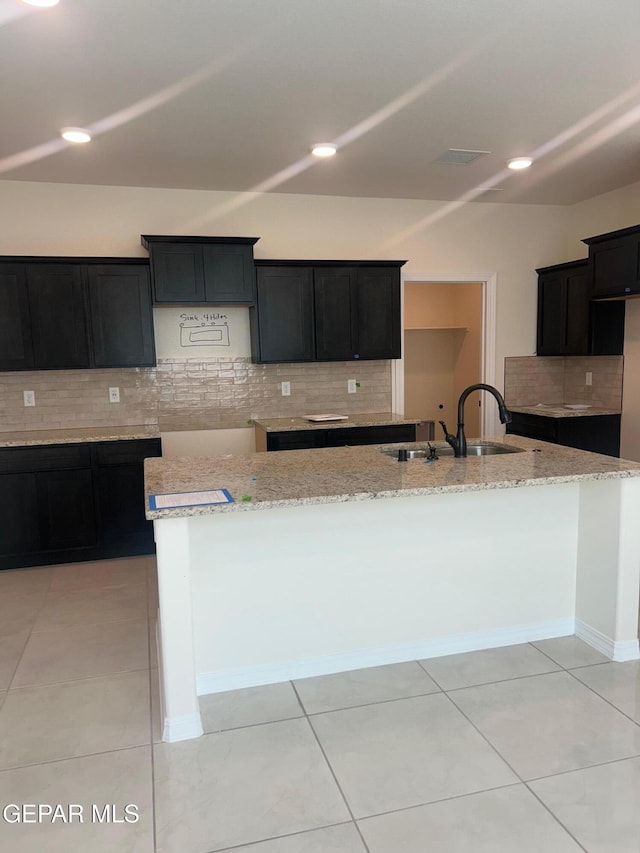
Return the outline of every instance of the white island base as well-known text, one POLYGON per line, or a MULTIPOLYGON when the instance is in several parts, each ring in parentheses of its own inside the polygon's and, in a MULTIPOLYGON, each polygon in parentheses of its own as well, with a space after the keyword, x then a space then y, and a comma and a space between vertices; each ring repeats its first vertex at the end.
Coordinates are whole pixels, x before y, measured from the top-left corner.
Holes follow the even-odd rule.
POLYGON ((159 646, 165 742, 194 738, 202 733, 197 695, 342 671, 575 634, 614 661, 638 659, 638 612, 640 565, 640 477, 446 493, 357 499, 155 520, 160 601, 159 646))

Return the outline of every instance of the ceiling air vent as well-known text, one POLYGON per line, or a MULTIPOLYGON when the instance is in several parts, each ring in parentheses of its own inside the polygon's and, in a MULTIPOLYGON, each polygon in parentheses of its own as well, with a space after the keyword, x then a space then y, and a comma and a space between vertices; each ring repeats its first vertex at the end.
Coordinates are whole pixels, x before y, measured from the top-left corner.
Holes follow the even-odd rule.
POLYGON ((465 165, 470 163, 481 157, 491 153, 490 151, 471 150, 463 149, 455 149, 453 148, 446 151, 433 162, 437 164, 448 164, 465 165))

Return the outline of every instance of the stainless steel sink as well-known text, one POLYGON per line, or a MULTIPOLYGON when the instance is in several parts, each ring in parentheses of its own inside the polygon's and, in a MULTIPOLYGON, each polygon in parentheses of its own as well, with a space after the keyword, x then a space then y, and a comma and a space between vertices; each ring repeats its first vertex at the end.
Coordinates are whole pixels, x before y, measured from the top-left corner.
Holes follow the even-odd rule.
MULTIPOLYGON (((467 457, 475 456, 498 455, 513 453, 524 452, 522 448, 496 443, 469 443, 467 446, 467 457)), ((400 451, 407 460, 423 458, 428 458, 430 455, 430 450, 426 448, 397 447, 393 449, 382 448, 381 452, 387 455, 398 458, 400 451)), ((453 449, 448 445, 436 447, 436 456, 454 456, 453 449)))
MULTIPOLYGON (((523 452, 522 448, 501 444, 494 443, 475 444, 471 443, 467 445, 467 456, 499 455, 513 453, 523 452)), ((447 445, 446 447, 437 450, 437 455, 450 456, 454 455, 453 449, 447 445)))

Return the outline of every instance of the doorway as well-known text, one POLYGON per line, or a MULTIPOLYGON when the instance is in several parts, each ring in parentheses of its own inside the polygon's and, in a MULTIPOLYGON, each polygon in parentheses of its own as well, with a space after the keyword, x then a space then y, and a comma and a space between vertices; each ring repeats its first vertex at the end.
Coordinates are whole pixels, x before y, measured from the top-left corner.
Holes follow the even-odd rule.
MULTIPOLYGON (((497 275, 491 272, 474 275, 404 273, 403 316, 406 317, 402 358, 392 363, 392 397, 393 411, 419 418, 434 421, 445 420, 450 430, 455 432, 458 398, 463 388, 478 381, 495 385, 496 317, 497 275), (417 378, 425 365, 431 365, 432 373, 441 372, 440 380, 433 374, 431 386, 427 377, 417 378), (465 316, 464 296, 472 294, 473 317, 465 316), (466 355, 473 353, 475 364, 471 369, 466 355), (415 306, 412 292, 418 292, 420 307, 415 306), (405 296, 409 293, 409 305, 405 310, 405 296), (408 395, 405 400, 405 373, 408 395), (410 363, 405 371, 407 355, 410 363), (456 362, 461 370, 455 371, 456 362), (450 376, 445 382, 444 373, 450 376), (448 396, 441 396, 448 389, 448 396)), ((473 395, 467 405, 465 412, 467 435, 485 436, 494 434, 498 428, 497 412, 479 396, 473 395), (472 406, 475 397, 476 404, 480 398, 481 407, 472 406)))
MULTIPOLYGON (((436 424, 436 436, 441 438, 438 420, 445 420, 450 430, 455 433, 457 418, 457 401, 463 389, 482 380, 481 352, 482 338, 482 282, 406 282, 404 290, 404 377, 405 417, 418 417, 436 424)), ((479 437, 481 432, 480 406, 482 402, 479 395, 474 395, 467 404, 465 411, 465 427, 468 436, 479 437)))

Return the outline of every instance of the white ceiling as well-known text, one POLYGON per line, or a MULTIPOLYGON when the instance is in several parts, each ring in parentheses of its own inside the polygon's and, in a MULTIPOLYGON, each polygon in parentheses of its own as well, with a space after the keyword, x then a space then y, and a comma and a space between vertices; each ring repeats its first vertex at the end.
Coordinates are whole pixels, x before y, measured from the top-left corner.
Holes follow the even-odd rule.
POLYGON ((0 0, 0 179, 10 180, 425 199, 475 198, 505 202, 568 204, 640 180, 640 2, 636 0, 172 0, 64 0, 51 9, 33 9, 16 0, 0 0), (92 128, 97 136, 90 145, 72 147, 58 140, 58 129, 71 124, 92 128), (450 147, 493 152, 466 166, 432 163, 450 147), (308 157, 310 144, 334 140, 342 149, 330 162, 308 157), (538 158, 528 173, 505 173, 506 160, 522 153, 538 158), (493 185, 504 189, 478 196, 478 188, 493 185))

